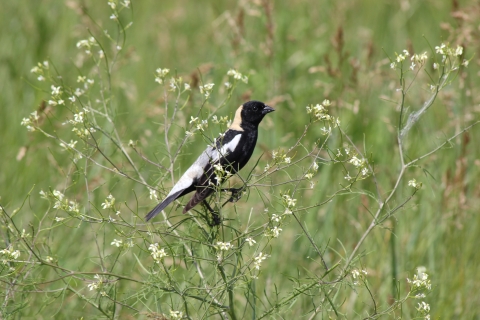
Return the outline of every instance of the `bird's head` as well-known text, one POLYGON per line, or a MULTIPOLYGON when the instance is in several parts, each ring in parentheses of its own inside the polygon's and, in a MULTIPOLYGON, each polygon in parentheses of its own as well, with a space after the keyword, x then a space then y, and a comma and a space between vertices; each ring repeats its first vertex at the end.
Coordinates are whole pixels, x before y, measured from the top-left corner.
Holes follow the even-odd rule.
POLYGON ((245 103, 240 107, 241 111, 240 110, 241 118, 242 122, 249 123, 254 125, 258 125, 266 114, 276 110, 262 102, 256 101, 250 101, 245 103))

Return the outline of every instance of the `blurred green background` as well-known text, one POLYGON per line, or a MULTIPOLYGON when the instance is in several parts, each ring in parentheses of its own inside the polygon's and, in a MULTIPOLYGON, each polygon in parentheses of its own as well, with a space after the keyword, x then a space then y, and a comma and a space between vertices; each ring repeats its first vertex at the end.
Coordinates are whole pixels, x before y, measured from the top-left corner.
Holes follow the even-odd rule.
MULTIPOLYGON (((479 84, 480 7, 477 1, 240 1, 148 1, 132 2, 133 11, 122 11, 121 20, 133 21, 121 52, 122 58, 112 74, 118 127, 124 143, 130 139, 142 141, 143 151, 152 157, 162 145, 161 112, 162 92, 154 81, 155 68, 169 68, 193 83, 199 69, 205 82, 214 81, 218 90, 225 72, 234 67, 251 76, 248 85, 240 85, 230 104, 220 113, 231 115, 237 105, 249 98, 270 102, 278 110, 261 125, 257 158, 264 151, 290 146, 303 131, 306 121, 305 106, 328 98, 334 102, 331 112, 342 120, 342 126, 361 150, 373 158, 382 193, 392 190, 399 168, 396 141, 398 117, 398 73, 390 69, 388 57, 401 50, 432 55, 431 48, 443 42, 463 45, 465 58, 473 57, 471 63, 441 95, 429 112, 409 134, 407 157, 414 158, 430 150, 478 118, 480 100, 476 94, 479 84)), ((475 127, 471 132, 461 135, 449 146, 423 161, 406 176, 422 182, 424 187, 406 208, 371 234, 362 248, 366 254, 361 263, 368 271, 373 293, 384 308, 392 297, 392 280, 403 283, 420 266, 425 266, 431 276, 433 290, 426 300, 430 303, 432 319, 475 319, 480 317, 478 267, 480 256, 476 244, 480 224, 479 209, 479 130, 475 127)), ((32 197, 15 219, 27 229, 33 211, 44 208, 37 195, 40 190, 60 187, 65 179, 64 167, 69 161, 54 142, 37 133, 29 133, 20 124, 21 120, 40 106, 42 99, 47 99, 49 88, 42 88, 29 71, 36 63, 49 59, 60 75, 76 79, 75 63, 80 61, 77 41, 100 33, 105 27, 113 30, 108 1, 3 1, 0 5, 0 151, 0 202, 12 212, 22 204, 33 186, 32 197)), ((367 209, 376 207, 368 197, 352 195, 334 201, 303 218, 318 242, 341 251, 340 240, 350 252, 372 219, 367 209)), ((288 276, 297 273, 297 268, 317 272, 308 257, 313 254, 305 238, 298 237, 300 228, 292 223, 284 228, 284 241, 281 247, 272 246, 271 258, 264 264, 264 276, 272 278, 280 290, 290 288, 288 276)), ((306 192, 302 201, 313 202, 331 193, 332 186, 342 183, 344 172, 334 165, 320 168, 314 193, 306 192)), ((406 104, 411 110, 417 110, 429 95, 427 78, 423 75, 412 89, 406 104)), ((70 266, 78 265, 77 257, 88 256, 88 249, 78 246, 70 259, 67 247, 57 253, 70 266)), ((359 314, 348 314, 351 319, 361 317, 362 302, 350 297, 344 307, 348 311, 351 303, 359 314)), ((95 315, 83 314, 81 304, 64 305, 74 317, 95 315)), ((74 233, 54 234, 57 239, 70 238, 73 244, 86 239, 74 233)), ((201 102, 200 93, 194 92, 188 108, 193 108, 201 102)), ((398 204, 409 194, 405 182, 398 195, 398 204)), ((42 299, 33 295, 27 299, 33 307, 42 305, 42 299)), ((151 203, 143 193, 140 206, 146 212, 151 203)), ((51 317, 54 302, 38 314, 51 317)), ((122 192, 126 202, 133 199, 130 189, 122 192)), ((192 145, 192 154, 199 154, 204 147, 192 145)), ((320 137, 319 130, 306 139, 311 142, 320 137)), ((365 181, 360 187, 373 190, 371 182, 365 181)), ((123 196, 121 189, 116 189, 116 198, 123 196)), ((302 314, 302 305, 298 304, 296 313, 302 314)), ((213 101, 219 103, 222 99, 214 94, 213 101)), ((60 110, 56 121, 63 118, 60 110)), ((98 179, 109 180, 109 175, 98 179)))

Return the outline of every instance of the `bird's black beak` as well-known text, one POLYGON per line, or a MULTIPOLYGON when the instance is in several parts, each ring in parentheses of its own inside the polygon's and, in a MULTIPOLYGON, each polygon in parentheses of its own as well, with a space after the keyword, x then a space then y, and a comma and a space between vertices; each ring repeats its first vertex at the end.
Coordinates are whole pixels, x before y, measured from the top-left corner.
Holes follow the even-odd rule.
POLYGON ((264 113, 264 115, 271 112, 275 111, 275 109, 267 105, 265 105, 265 107, 262 112, 263 115, 264 113))

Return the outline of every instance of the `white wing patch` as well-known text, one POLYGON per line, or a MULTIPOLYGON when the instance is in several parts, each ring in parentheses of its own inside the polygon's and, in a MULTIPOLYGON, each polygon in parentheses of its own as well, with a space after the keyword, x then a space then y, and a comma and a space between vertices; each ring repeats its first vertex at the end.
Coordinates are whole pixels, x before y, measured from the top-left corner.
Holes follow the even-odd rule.
POLYGON ((214 162, 219 161, 220 157, 224 157, 235 150, 241 138, 241 134, 237 134, 232 140, 221 147, 220 150, 215 149, 209 146, 186 171, 175 185, 167 196, 167 197, 177 192, 185 189, 191 186, 195 179, 199 179, 204 173, 205 168, 209 162, 214 162))
POLYGON ((231 152, 233 152, 236 148, 240 140, 241 136, 241 134, 237 134, 231 141, 221 147, 220 151, 220 155, 225 156, 231 152))

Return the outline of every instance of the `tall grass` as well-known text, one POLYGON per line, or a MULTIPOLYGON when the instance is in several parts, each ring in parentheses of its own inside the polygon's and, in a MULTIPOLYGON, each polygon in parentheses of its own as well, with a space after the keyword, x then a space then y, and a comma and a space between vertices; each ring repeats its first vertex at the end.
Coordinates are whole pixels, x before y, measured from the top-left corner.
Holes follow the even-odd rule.
MULTIPOLYGON (((4 155, 0 172, 2 219, 2 318, 179 317, 178 310, 186 317, 250 318, 303 316, 308 319, 329 317, 352 318, 424 317, 421 300, 429 304, 431 318, 478 318, 476 268, 480 258, 475 245, 478 232, 478 128, 465 129, 477 122, 479 98, 475 94, 478 83, 478 9, 468 2, 429 2, 382 4, 373 1, 291 2, 250 1, 237 4, 188 2, 178 3, 133 2, 125 9, 119 2, 114 10, 105 2, 50 1, 41 3, 9 2, 2 3, 0 58, 1 87, 0 147, 4 155), (278 109, 261 123, 258 147, 249 165, 239 175, 252 185, 239 202, 224 207, 222 228, 210 228, 200 212, 184 217, 174 204, 151 225, 141 219, 155 203, 147 186, 156 190, 159 200, 209 141, 225 128, 226 122, 212 122, 212 116, 231 118, 237 106, 248 99, 264 100, 278 109), (430 57, 422 68, 409 71, 410 56, 390 68, 403 49, 430 57), (333 101, 327 109, 331 121, 318 121, 305 110, 326 99, 333 101), (464 47, 462 55, 442 61, 435 48, 443 42, 464 47), (77 86, 85 87, 78 75, 95 81, 75 103, 68 101, 77 86), (38 81, 31 67, 48 60, 48 81, 38 81), (434 102, 402 136, 401 130, 433 95, 434 102), (406 280, 421 277, 426 272, 432 285, 431 292, 406 280), (79 40, 92 37, 93 58, 75 46, 79 40), (29 132, 19 123, 37 109, 34 132, 29 132), (209 120, 209 126, 186 140, 184 131, 194 131, 200 119, 209 120), (233 68, 250 77, 247 85, 225 74, 233 68), (171 69, 162 86, 155 82, 157 67, 171 69), (215 82, 211 96, 207 100, 197 86, 215 82), (81 140, 71 129, 96 129, 81 140), (48 100, 65 98, 65 107, 49 105, 48 100), (84 108, 90 111, 80 123, 73 120, 84 108), (62 87, 63 96, 52 95, 51 84, 62 87), (80 140, 75 147, 59 147, 72 139, 80 140), (177 79, 175 91, 169 91, 170 75, 177 79), (271 174, 259 181, 267 165, 271 174), (425 298, 413 299, 413 295, 430 292, 425 298), (228 80, 235 85, 229 90, 222 84, 228 80), (288 209, 295 213, 275 220, 288 209), (352 153, 365 163, 356 165, 352 153), (258 241, 251 248, 246 238, 258 241), (191 90, 184 91, 184 83, 191 84, 191 90), (312 169, 313 160, 319 165, 318 171, 312 169), (450 74, 443 84, 442 72, 450 74), (119 20, 109 18, 116 11, 119 20), (97 53, 103 49, 106 60, 97 53), (331 125, 329 134, 321 131, 331 125)), ((234 176, 232 184, 240 186, 243 180, 234 176)))

